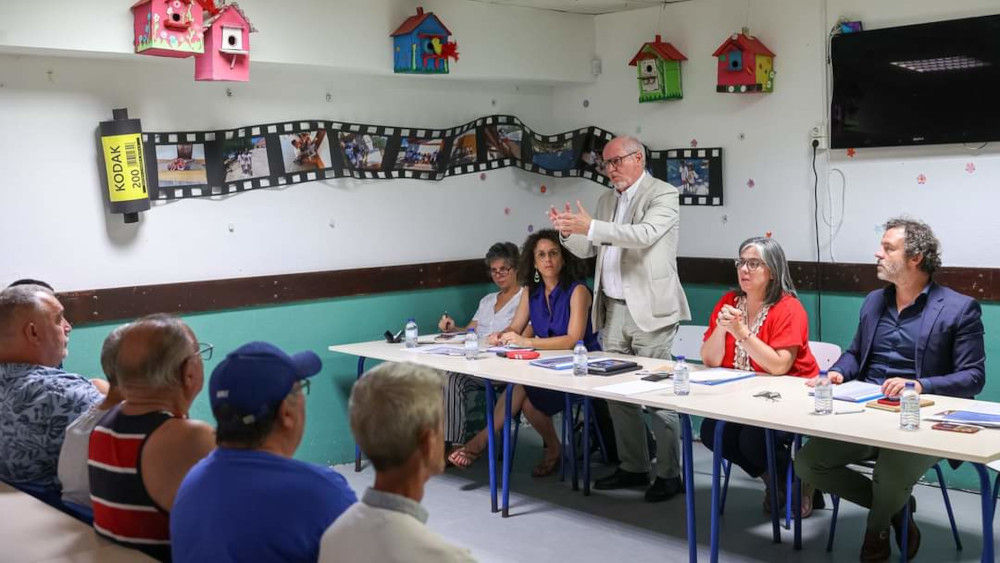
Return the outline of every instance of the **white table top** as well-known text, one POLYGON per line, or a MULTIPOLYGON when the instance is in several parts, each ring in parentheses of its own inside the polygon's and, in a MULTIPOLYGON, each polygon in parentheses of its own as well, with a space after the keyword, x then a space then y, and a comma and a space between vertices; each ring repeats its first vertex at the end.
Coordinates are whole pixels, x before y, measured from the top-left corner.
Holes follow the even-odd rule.
MULTIPOLYGON (((712 386, 693 384, 691 395, 684 397, 674 396, 672 388, 627 396, 596 389, 602 386, 641 379, 635 372, 612 376, 573 376, 570 371, 551 370, 531 365, 526 361, 510 360, 483 353, 475 361, 459 356, 442 356, 405 351, 402 345, 377 341, 328 347, 334 352, 386 361, 410 361, 441 370, 468 374, 500 382, 521 384, 641 405, 674 410, 684 413, 798 433, 977 463, 986 463, 1000 459, 1000 430, 985 429, 973 435, 933 430, 930 422, 924 421, 918 431, 899 430, 899 414, 868 408, 864 413, 820 416, 813 414, 814 402, 801 378, 763 376, 712 386), (775 391, 781 394, 780 402, 752 396, 762 390, 775 391)), ((943 410, 969 408, 978 401, 923 394, 936 404, 922 409, 923 417, 943 410)), ((605 356, 631 359, 649 370, 671 362, 667 360, 601 353, 605 356)), ((834 401, 835 410, 855 410, 863 408, 863 404, 834 401)), ((542 357, 568 355, 569 351, 540 351, 542 357)))
POLYGON ((140 552, 117 545, 98 537, 91 527, 27 494, 0 482, 0 559, 6 561, 31 562, 50 561, 103 561, 116 562, 135 561, 144 562, 153 560, 140 552))

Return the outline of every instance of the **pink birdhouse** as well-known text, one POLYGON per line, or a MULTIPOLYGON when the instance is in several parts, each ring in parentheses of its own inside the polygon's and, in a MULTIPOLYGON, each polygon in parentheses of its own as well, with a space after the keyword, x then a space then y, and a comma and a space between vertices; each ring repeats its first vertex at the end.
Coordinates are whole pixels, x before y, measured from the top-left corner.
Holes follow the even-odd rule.
POLYGON ((731 35, 713 54, 718 60, 718 73, 717 92, 738 93, 749 93, 756 92, 769 93, 773 91, 775 73, 773 67, 774 54, 758 39, 750 35, 745 27, 742 33, 731 35))
POLYGON ((219 6, 217 12, 206 20, 204 25, 205 45, 204 53, 195 58, 195 79, 201 81, 236 81, 245 82, 249 81, 250 62, 250 46, 249 33, 257 31, 236 3, 219 6))
POLYGON ((134 41, 136 54, 184 58, 204 52, 203 27, 203 10, 194 0, 140 0, 131 7, 134 17, 134 41))

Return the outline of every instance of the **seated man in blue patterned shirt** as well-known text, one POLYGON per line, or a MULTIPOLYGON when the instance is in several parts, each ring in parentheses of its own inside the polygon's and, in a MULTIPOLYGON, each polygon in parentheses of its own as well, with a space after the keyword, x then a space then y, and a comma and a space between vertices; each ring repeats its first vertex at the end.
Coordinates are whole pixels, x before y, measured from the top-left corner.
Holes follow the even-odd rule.
POLYGON ((57 461, 67 425, 95 404, 103 400, 102 392, 86 378, 58 369, 66 355, 70 325, 63 316, 63 308, 52 291, 41 285, 17 285, 0 291, 0 480, 13 484, 38 486, 58 490, 57 461))

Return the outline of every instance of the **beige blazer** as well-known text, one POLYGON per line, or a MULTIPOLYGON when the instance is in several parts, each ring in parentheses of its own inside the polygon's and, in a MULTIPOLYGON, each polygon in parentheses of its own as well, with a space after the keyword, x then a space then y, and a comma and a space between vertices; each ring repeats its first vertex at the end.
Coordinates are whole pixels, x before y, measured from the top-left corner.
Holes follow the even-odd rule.
POLYGON ((626 303, 633 320, 642 331, 653 331, 691 319, 689 307, 677 274, 676 260, 679 225, 679 193, 675 187, 653 177, 647 173, 632 200, 631 208, 626 216, 626 224, 614 224, 614 218, 618 199, 613 188, 600 197, 594 214, 593 241, 588 240, 586 235, 573 235, 562 239, 564 246, 582 259, 597 255, 592 321, 595 332, 603 327, 606 297, 601 289, 601 276, 605 247, 620 246, 622 284, 626 303))

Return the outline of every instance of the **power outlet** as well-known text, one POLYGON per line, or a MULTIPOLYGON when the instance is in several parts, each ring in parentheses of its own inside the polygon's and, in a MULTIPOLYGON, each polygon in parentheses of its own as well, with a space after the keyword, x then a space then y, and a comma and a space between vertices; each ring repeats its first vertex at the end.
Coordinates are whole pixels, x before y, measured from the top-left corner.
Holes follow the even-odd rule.
POLYGON ((828 150, 828 142, 825 125, 821 123, 811 128, 809 133, 810 147, 814 147, 818 150, 828 150))

